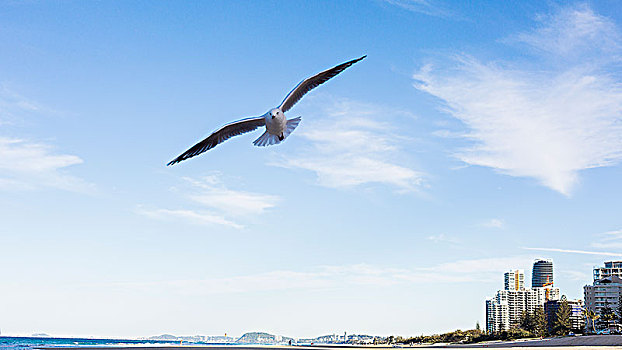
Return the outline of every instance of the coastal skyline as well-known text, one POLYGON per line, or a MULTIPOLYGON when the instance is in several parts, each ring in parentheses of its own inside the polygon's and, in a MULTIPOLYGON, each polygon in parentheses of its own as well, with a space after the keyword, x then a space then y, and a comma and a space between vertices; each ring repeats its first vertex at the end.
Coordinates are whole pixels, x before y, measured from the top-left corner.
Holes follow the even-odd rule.
POLYGON ((438 1, 379 0, 375 1, 306 2, 290 1, 264 2, 0 2, 0 41, 4 55, 0 55, 0 237, 1 246, 0 325, 3 335, 29 335, 40 332, 59 336, 136 337, 166 333, 239 336, 252 330, 299 338, 338 333, 415 336, 484 325, 484 300, 503 285, 502 272, 524 268, 529 282, 534 258, 551 258, 555 264, 555 285, 570 299, 582 298, 583 286, 592 282, 592 268, 608 260, 622 260, 622 165, 622 77, 620 69, 622 12, 617 1, 563 2, 522 1, 457 3, 438 1), (368 58, 305 96, 287 115, 303 119, 295 132, 277 147, 252 147, 258 132, 233 139, 204 154, 169 168, 164 165, 190 145, 231 120, 255 116, 274 106, 300 79, 362 54, 368 58))

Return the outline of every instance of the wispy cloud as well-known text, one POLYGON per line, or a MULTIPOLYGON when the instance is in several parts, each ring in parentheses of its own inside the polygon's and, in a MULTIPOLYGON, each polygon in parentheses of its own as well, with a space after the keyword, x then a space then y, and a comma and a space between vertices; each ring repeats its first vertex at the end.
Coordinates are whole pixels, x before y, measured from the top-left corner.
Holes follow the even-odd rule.
POLYGON ((614 230, 605 232, 600 235, 603 236, 603 240, 609 241, 614 240, 622 240, 622 229, 618 229, 620 230, 614 230))
MULTIPOLYGON (((589 281, 592 277, 593 276, 589 273, 584 271, 578 270, 562 270, 558 273, 562 276, 574 281, 589 281)), ((586 269, 586 271, 591 271, 588 269, 586 269)))
POLYGON ((508 269, 530 264, 534 257, 528 256, 492 258, 456 261, 423 268, 403 268, 381 267, 364 264, 318 266, 304 271, 282 270, 270 271, 261 273, 218 278, 167 281, 163 282, 123 282, 114 284, 125 289, 130 288, 150 290, 161 289, 169 289, 176 293, 183 294, 194 294, 249 293, 253 292, 298 289, 329 289, 364 286, 371 287, 384 287, 403 284, 453 283, 494 282, 500 280, 499 275, 508 269))
MULTIPOLYGON (((82 164, 83 160, 79 156, 55 152, 53 146, 47 143, 25 139, 0 135, 0 190, 34 190, 44 188, 55 188, 70 191, 87 193, 96 190, 93 185, 69 173, 68 168, 74 165, 82 164)), ((0 84, 0 125, 7 124, 18 124, 27 117, 35 114, 50 113, 49 109, 41 107, 36 103, 15 92, 4 84, 0 84)))
POLYGON ((591 243, 591 246, 595 248, 608 249, 622 249, 622 229, 620 230, 616 230, 610 231, 597 235, 599 241, 591 243))
POLYGON ((169 219, 189 221, 194 223, 208 225, 221 225, 239 229, 243 228, 243 226, 234 222, 227 220, 223 216, 215 215, 209 212, 203 211, 180 209, 173 210, 169 209, 146 209, 142 207, 139 207, 136 212, 148 217, 156 219, 169 219))
POLYGON ((162 208, 150 209, 140 205, 135 212, 151 218, 168 220, 172 219, 188 221, 196 224, 211 225, 220 225, 238 229, 244 228, 243 224, 233 221, 258 215, 275 206, 280 199, 278 196, 229 189, 224 183, 220 174, 216 173, 200 178, 194 178, 184 177, 182 186, 172 188, 195 205, 191 208, 176 209, 162 208))
POLYGON ((505 226, 505 224, 503 220, 495 218, 488 220, 481 223, 481 226, 489 228, 504 228, 505 226))
POLYGON ((435 243, 439 243, 443 242, 456 244, 460 241, 457 238, 445 235, 446 234, 440 233, 442 234, 432 235, 427 237, 427 239, 435 243))
POLYGON ((611 256, 611 257, 618 256, 622 256, 622 253, 609 252, 595 251, 575 250, 571 249, 549 248, 530 247, 526 247, 522 249, 537 251, 557 252, 561 253, 580 254, 588 255, 611 256))
POLYGON ((409 11, 423 14, 431 16, 442 17, 448 17, 452 15, 452 12, 443 4, 442 4, 437 0, 382 0, 386 3, 391 5, 396 6, 409 11))
POLYGON ((597 14, 586 4, 561 8, 558 13, 539 16, 539 26, 535 30, 516 35, 515 39, 528 45, 532 48, 556 56, 562 56, 566 58, 572 58, 581 55, 588 55, 594 58, 598 55, 605 53, 604 59, 610 59, 612 55, 617 56, 621 47, 621 36, 614 22, 608 18, 597 14), (595 54, 594 50, 600 51, 595 54))
POLYGON ((449 69, 435 70, 432 65, 427 65, 414 75, 415 87, 441 99, 446 105, 445 111, 464 123, 469 130, 465 137, 474 141, 473 146, 456 153, 457 157, 468 164, 490 167, 506 175, 535 178, 544 185, 565 195, 570 195, 579 180, 578 174, 581 170, 618 164, 622 159, 622 83, 616 74, 610 74, 620 55, 619 32, 612 20, 594 13, 588 6, 567 8, 551 16, 543 16, 541 24, 537 29, 515 36, 515 40, 527 45, 536 53, 530 61, 502 62, 482 62, 465 54, 451 59, 449 69))
POLYGON ((498 274, 510 269, 514 269, 531 264, 534 256, 520 255, 519 256, 499 257, 475 259, 467 259, 444 263, 425 269, 426 270, 441 274, 446 274, 453 279, 463 276, 467 280, 474 280, 491 281, 499 278, 498 274))
POLYGON ((273 208, 280 199, 278 196, 234 190, 227 188, 221 179, 221 175, 211 175, 199 179, 195 179, 187 177, 182 178, 193 187, 200 191, 191 191, 192 194, 188 194, 187 197, 192 200, 207 207, 226 213, 231 216, 252 215, 262 214, 266 209, 273 208))
POLYGON ((297 134, 310 142, 310 146, 303 152, 271 164, 288 168, 298 168, 316 172, 319 185, 335 188, 346 188, 375 183, 393 186, 399 191, 415 191, 422 182, 424 175, 405 164, 406 153, 400 148, 405 140, 390 124, 382 121, 388 115, 413 117, 406 112, 349 100, 341 99, 319 104, 324 106, 321 115, 309 117, 309 126, 305 131, 297 134))
POLYGON ((4 84, 0 84, 0 125, 7 124, 13 124, 24 117, 23 116, 31 113, 40 111, 42 108, 35 102, 28 99, 12 90, 4 84))
POLYGON ((66 173, 66 167, 83 163, 82 159, 74 155, 53 153, 53 147, 47 144, 37 143, 19 139, 0 137, 0 190, 32 190, 44 187, 48 187, 79 192, 90 192, 94 190, 94 186, 79 178, 66 173))

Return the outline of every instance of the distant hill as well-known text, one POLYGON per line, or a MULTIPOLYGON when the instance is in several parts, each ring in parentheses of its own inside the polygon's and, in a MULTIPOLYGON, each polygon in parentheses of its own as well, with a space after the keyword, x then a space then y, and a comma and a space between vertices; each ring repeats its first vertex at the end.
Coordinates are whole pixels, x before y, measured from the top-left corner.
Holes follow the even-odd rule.
POLYGON ((32 337, 46 338, 51 337, 51 336, 45 333, 35 333, 31 335, 33 336, 32 337))
POLYGON ((153 336, 152 336, 147 339, 152 340, 177 340, 178 337, 173 335, 167 334, 161 334, 163 335, 153 336))
POLYGON ((285 337, 277 335, 274 335, 263 332, 249 332, 240 337, 237 341, 237 343, 258 344, 269 344, 284 343, 288 343, 291 339, 292 343, 294 340, 293 338, 285 337))

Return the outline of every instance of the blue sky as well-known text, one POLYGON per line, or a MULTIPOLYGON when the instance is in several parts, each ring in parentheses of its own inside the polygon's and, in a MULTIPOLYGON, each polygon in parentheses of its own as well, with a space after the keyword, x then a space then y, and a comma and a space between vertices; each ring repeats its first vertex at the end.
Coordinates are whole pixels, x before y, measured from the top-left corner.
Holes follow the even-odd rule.
POLYGON ((63 335, 134 337, 168 333, 236 336, 257 330, 297 337, 347 332, 405 336, 467 328, 484 322, 484 300, 502 286, 503 270, 524 268, 529 276, 533 258, 553 258, 556 284, 569 298, 582 298, 582 286, 591 282, 591 267, 622 256, 622 185, 621 9, 618 2, 489 1, 462 3, 437 1, 381 0, 326 2, 14 2, 0 2, 0 263, 1 267, 0 328, 5 335, 28 335, 35 332, 63 335), (251 146, 258 133, 237 137, 200 156, 168 168, 166 163, 220 126, 235 119, 260 115, 279 104, 288 91, 304 77, 365 54, 369 57, 306 96, 287 115, 303 117, 300 127, 281 145, 265 148, 251 146))

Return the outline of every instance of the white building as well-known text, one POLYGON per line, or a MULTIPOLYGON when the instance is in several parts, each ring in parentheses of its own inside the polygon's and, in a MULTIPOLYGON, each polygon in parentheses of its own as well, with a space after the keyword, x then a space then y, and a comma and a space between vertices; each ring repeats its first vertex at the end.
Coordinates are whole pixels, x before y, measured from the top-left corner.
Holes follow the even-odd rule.
POLYGON ((537 307, 544 307, 546 300, 560 300, 560 290, 551 286, 528 289, 524 289, 524 275, 521 270, 512 270, 504 274, 505 289, 497 291, 494 297, 486 300, 486 330, 489 332, 497 332, 510 329, 511 327, 519 324, 521 316, 524 311, 531 313, 535 311, 537 307))
POLYGON ((594 282, 608 277, 615 276, 622 278, 622 261, 609 261, 604 263, 605 267, 595 267, 593 270, 593 280, 594 282))
POLYGON ((486 300, 486 331, 491 333, 494 332, 498 332, 509 328, 509 307, 507 299, 507 291, 501 289, 493 298, 486 300))
POLYGON ((584 286, 585 308, 589 311, 594 311, 597 315, 601 315, 601 312, 606 303, 612 311, 617 310, 620 296, 622 295, 622 278, 618 276, 613 275, 594 281, 593 285, 589 286, 589 285, 584 286))
POLYGON ((530 298, 530 302, 528 306, 528 312, 534 312, 536 307, 544 305, 546 301, 551 300, 560 300, 561 297, 559 288, 551 287, 538 287, 534 288, 529 289, 533 295, 530 298))
POLYGON ((525 290, 524 283, 524 270, 510 270, 504 274, 504 284, 505 290, 525 290))

